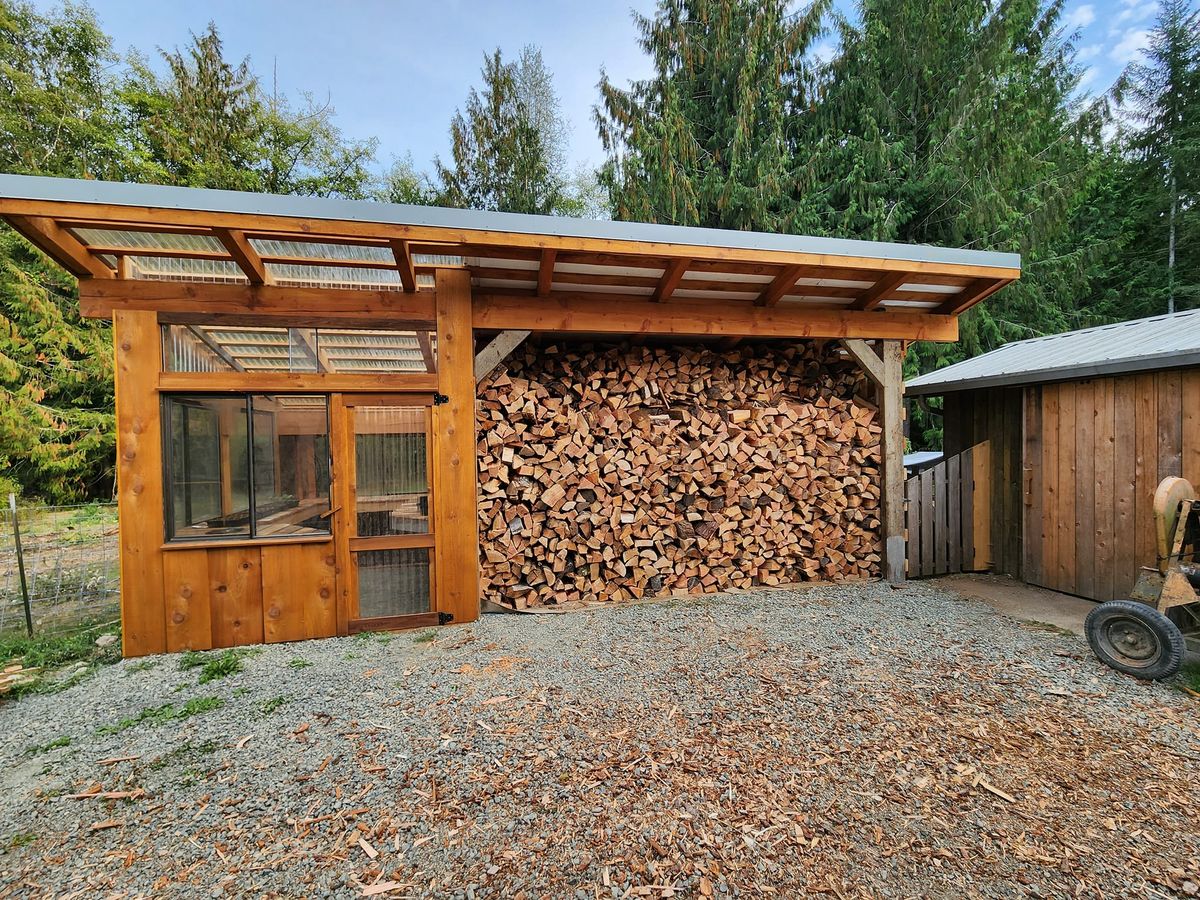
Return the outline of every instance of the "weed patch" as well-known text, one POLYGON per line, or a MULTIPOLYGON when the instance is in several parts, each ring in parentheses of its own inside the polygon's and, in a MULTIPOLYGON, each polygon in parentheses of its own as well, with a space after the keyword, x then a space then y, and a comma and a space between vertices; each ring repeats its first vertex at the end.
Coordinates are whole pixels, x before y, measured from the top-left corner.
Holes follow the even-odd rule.
POLYGON ((69 735, 64 735, 44 744, 31 746, 26 751, 28 755, 37 755, 45 753, 58 748, 69 746, 72 740, 69 735))
POLYGON ((244 670, 243 658, 250 654, 245 650, 238 648, 226 650, 216 655, 198 651, 188 651, 181 656, 179 662, 179 671, 189 671, 200 668, 198 684, 205 684, 244 670))
POLYGON ((413 638, 413 643, 418 644, 423 644, 433 642, 437 637, 437 632, 433 630, 429 630, 419 634, 413 638))
POLYGON ((287 665, 291 668, 296 669, 303 669, 311 666, 313 664, 308 660, 301 657, 294 657, 288 661, 287 665))
POLYGON ((174 721, 180 721, 201 713, 220 708, 225 704, 220 697, 203 697, 190 700, 181 706, 169 703, 156 707, 145 707, 137 716, 123 719, 113 725, 102 726, 98 731, 103 734, 115 734, 143 723, 159 725, 174 721))
POLYGON ((276 696, 264 701, 259 704, 259 711, 264 715, 268 715, 274 712, 289 701, 290 698, 283 696, 276 696))
POLYGON ((10 841, 10 847, 14 849, 29 845, 37 840, 37 834, 31 831, 15 833, 10 841))

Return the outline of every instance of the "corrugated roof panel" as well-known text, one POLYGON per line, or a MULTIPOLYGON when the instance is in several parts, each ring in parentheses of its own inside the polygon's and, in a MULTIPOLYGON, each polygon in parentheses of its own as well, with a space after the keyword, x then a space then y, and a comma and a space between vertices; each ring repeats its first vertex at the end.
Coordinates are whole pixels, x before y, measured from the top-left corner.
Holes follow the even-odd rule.
POLYGON ((1157 316, 1010 343, 991 352, 912 379, 906 385, 906 392, 916 395, 938 394, 981 387, 1028 384, 1185 366, 1200 365, 1200 309, 1157 316))

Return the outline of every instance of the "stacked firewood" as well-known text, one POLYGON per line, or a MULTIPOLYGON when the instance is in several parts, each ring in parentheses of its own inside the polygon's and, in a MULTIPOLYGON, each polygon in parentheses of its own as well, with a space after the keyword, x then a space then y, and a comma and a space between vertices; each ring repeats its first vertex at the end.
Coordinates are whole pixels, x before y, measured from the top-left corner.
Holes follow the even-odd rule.
POLYGON ((574 601, 621 600, 684 592, 698 593, 816 579, 859 579, 879 574, 880 426, 878 410, 861 396, 868 389, 857 367, 820 341, 785 345, 749 345, 724 351, 703 346, 526 345, 480 385, 478 406, 483 597, 517 608, 574 601))

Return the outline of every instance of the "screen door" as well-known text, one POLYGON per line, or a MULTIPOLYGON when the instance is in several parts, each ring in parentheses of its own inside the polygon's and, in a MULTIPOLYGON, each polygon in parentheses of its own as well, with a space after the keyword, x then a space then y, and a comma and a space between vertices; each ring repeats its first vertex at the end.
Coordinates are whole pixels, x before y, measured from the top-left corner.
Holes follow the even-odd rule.
POLYGON ((434 501, 431 474, 431 398, 427 395, 343 395, 342 410, 349 439, 343 470, 348 479, 341 522, 346 529, 351 569, 349 632, 390 628, 419 627, 436 623, 433 576, 434 542, 431 512, 434 501))

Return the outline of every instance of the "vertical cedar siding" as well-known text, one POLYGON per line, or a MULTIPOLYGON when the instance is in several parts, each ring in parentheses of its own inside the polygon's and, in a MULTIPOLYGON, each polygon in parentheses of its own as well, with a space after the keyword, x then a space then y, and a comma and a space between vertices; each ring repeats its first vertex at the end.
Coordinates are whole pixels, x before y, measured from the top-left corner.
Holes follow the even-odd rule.
POLYGON ((992 442, 994 572, 1021 578, 1029 583, 1101 601, 1128 597, 1140 567, 1155 565, 1152 504, 1154 492, 1162 478, 1182 475, 1200 488, 1200 368, 1193 367, 1062 382, 958 392, 945 396, 944 449, 949 456, 985 439, 992 442))

